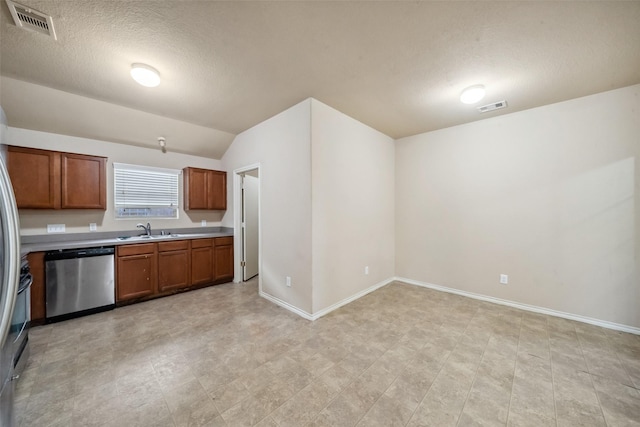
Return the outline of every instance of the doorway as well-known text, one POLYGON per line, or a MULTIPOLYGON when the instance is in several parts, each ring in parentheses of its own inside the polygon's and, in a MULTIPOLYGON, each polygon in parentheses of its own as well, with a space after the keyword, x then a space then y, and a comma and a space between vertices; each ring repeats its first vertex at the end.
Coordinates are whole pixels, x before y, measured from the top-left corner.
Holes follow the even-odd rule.
POLYGON ((259 204, 259 182, 258 169, 246 172, 242 176, 242 221, 243 255, 242 265, 243 269, 243 281, 248 281, 259 274, 259 204))
POLYGON ((234 170, 234 197, 235 249, 236 258, 234 280, 236 282, 246 282, 257 277, 260 281, 260 219, 260 168, 258 164, 234 170))

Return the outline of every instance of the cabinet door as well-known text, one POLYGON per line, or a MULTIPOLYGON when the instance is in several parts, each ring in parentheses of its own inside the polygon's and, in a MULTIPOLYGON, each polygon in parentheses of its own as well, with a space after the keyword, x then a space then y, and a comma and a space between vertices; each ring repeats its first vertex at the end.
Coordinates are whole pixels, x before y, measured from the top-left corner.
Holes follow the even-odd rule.
POLYGON ((122 256, 117 258, 117 301, 121 301, 148 296, 155 293, 156 271, 156 256, 153 254, 143 254, 139 255, 122 256))
POLYGON ((59 153, 51 151, 9 146, 7 156, 8 171, 12 182, 18 208, 51 209, 56 209, 60 207, 59 177, 60 161, 59 153))
POLYGON ((208 208, 207 203, 207 180, 208 171, 204 169, 190 168, 185 168, 183 177, 184 183, 184 196, 185 210, 206 209, 208 208))
POLYGON ((232 281, 234 276, 233 255, 233 245, 227 243, 229 238, 219 238, 215 239, 214 248, 214 281, 218 282, 227 281, 232 281))
POLYGON ((200 247, 192 247, 191 252, 191 281, 193 285, 213 283, 213 247, 210 239, 204 239, 209 241, 209 245, 200 247))
POLYGON ((61 208, 74 209, 84 208, 85 209, 106 209, 106 158, 76 154, 66 153, 61 153, 61 208))
POLYGON ((159 292, 164 292, 188 287, 190 284, 189 276, 190 272, 190 259, 188 250, 176 250, 178 251, 159 252, 158 257, 158 282, 159 292))
POLYGON ((208 198, 207 205, 208 209, 215 210, 226 210, 226 203, 227 199, 226 194, 227 185, 226 180, 226 172, 220 171, 207 171, 209 172, 207 176, 208 180, 207 185, 208 192, 207 196, 208 198))

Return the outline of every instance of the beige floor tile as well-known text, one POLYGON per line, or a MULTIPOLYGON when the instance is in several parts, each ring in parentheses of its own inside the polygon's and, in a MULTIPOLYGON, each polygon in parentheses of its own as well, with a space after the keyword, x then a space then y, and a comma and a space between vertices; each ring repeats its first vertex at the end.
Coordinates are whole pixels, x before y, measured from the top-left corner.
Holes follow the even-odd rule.
POLYGON ((640 426, 640 392, 635 388, 631 386, 619 383, 615 381, 595 376, 592 376, 593 381, 605 419, 608 425, 613 426, 621 426, 625 425, 632 426, 640 426))
POLYGON ((347 397, 341 395, 334 400, 312 421, 310 425, 317 426, 355 426, 367 411, 371 407, 363 407, 360 398, 352 394, 347 397))
POLYGON ((265 427, 314 426, 475 426, 563 426, 584 425, 631 426, 640 424, 640 337, 633 335, 399 283, 388 285, 311 323, 257 296, 257 280, 242 285, 230 284, 201 289, 64 322, 33 328, 30 333, 31 355, 22 379, 17 384, 16 410, 19 427, 64 426, 230 426, 257 425, 265 427))
POLYGON ((360 421, 357 425, 359 427, 398 427, 405 426, 411 417, 413 412, 403 404, 392 398, 382 395, 360 421))
POLYGON ((172 410, 172 414, 174 422, 177 427, 218 426, 226 426, 227 424, 218 411, 209 396, 203 396, 194 400, 184 401, 172 410))
POLYGON ((250 393, 239 378, 238 379, 214 391, 209 393, 215 404, 217 409, 222 413, 240 402, 250 396, 250 393))
POLYGON ((335 391, 329 386, 321 380, 316 380, 310 384, 274 411, 271 415, 272 419, 279 425, 283 427, 290 427, 303 426, 315 419, 319 413, 336 395, 335 391))
POLYGON ((256 424, 268 415, 268 411, 258 399, 252 396, 250 396, 221 414, 223 418, 229 426, 251 426, 256 424))

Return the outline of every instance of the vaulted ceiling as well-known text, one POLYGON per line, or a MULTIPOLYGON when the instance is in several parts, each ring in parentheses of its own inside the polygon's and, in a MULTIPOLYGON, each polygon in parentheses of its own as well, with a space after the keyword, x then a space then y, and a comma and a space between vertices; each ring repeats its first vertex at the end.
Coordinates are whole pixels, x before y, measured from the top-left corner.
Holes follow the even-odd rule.
POLYGON ((57 39, 17 28, 4 1, 1 6, 0 101, 12 126, 140 145, 156 146, 156 136, 165 136, 170 149, 219 159, 236 134, 311 96, 392 137, 398 138, 640 83, 640 1, 565 2, 385 2, 317 1, 309 2, 50 0, 19 0, 23 4, 52 17, 57 39), (473 84, 484 84, 488 94, 478 105, 506 99, 508 108, 480 115, 475 107, 459 103, 460 91, 473 84), (130 65, 136 62, 146 63, 158 69, 163 81, 156 89, 139 86, 129 76, 130 65))

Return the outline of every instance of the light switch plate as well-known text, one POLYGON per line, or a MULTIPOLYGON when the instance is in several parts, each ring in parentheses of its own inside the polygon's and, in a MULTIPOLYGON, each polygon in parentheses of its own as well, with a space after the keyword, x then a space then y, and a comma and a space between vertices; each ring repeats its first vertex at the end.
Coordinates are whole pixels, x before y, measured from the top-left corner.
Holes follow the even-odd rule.
POLYGON ((47 227, 47 232, 50 233, 64 233, 65 231, 65 224, 48 224, 47 227))
POLYGON ((202 227, 206 227, 207 225, 207 221, 205 220, 201 220, 201 225, 202 227))
POLYGON ((97 230, 97 224, 95 223, 90 223, 89 226, 89 231, 93 232, 97 230))

